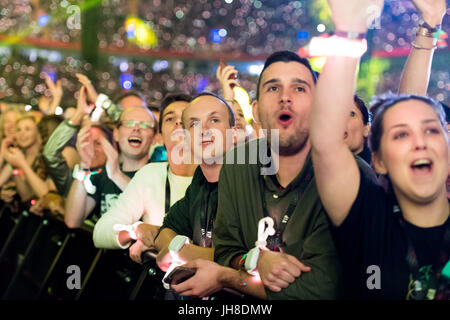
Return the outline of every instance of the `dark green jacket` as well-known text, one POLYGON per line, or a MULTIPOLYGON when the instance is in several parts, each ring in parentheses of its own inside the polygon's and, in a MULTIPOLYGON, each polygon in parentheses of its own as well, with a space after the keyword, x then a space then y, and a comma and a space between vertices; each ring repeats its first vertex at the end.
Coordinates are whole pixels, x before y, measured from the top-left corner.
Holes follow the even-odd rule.
MULTIPOLYGON (((337 299, 340 295, 341 269, 330 231, 328 218, 319 198, 314 177, 307 186, 296 207, 283 235, 283 239, 285 243, 284 252, 294 256, 306 265, 311 267, 311 271, 303 273, 291 285, 277 293, 266 289, 268 299, 337 299)), ((223 164, 219 180, 219 190, 218 207, 213 236, 213 242, 215 249, 214 257, 215 261, 224 266, 229 266, 233 258, 246 253, 255 246, 259 220, 264 217, 261 195, 260 172, 261 164, 223 164)), ((293 183, 303 178, 307 171, 305 168, 312 165, 309 154, 304 167, 293 183)), ((244 145, 247 161, 248 159, 249 144, 258 142, 254 140, 244 145)))

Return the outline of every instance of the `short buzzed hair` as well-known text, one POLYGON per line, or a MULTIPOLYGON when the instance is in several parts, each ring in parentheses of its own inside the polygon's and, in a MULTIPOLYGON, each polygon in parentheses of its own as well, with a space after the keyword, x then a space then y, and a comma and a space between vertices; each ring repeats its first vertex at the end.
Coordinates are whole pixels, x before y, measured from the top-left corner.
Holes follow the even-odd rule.
MULTIPOLYGON (((230 127, 234 127, 236 123, 234 112, 228 103, 221 97, 213 93, 205 91, 193 97, 192 100, 193 101, 198 98, 204 96, 210 96, 215 98, 222 102, 226 107, 228 112, 229 118, 229 123, 230 127)), ((183 127, 185 127, 184 120, 184 115, 186 108, 183 112, 182 117, 182 121, 183 127)))

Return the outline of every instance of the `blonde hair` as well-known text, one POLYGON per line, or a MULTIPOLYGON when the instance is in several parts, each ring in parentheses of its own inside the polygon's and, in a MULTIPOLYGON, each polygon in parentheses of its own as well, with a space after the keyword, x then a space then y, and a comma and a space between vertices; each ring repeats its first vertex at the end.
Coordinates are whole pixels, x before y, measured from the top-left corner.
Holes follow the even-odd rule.
MULTIPOLYGON (((0 116, 0 140, 4 138, 5 137, 4 130, 4 124, 6 116, 7 113, 11 112, 15 112, 18 116, 19 119, 25 114, 23 108, 19 108, 18 106, 10 106, 5 110, 7 111, 2 112, 0 116)), ((17 125, 17 120, 16 123, 17 125)))

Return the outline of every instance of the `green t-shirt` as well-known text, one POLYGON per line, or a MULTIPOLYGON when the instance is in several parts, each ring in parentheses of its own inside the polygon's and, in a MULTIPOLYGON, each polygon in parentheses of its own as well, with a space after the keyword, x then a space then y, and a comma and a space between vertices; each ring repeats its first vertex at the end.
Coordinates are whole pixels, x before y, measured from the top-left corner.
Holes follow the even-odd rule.
MULTIPOLYGON (((246 164, 223 164, 219 180, 219 194, 217 215, 214 227, 213 241, 215 249, 214 256, 215 261, 224 266, 230 266, 231 261, 237 256, 245 254, 254 247, 257 239, 258 225, 259 220, 264 217, 262 200, 263 193, 269 199, 271 194, 276 194, 277 198, 273 197, 284 211, 289 204, 294 186, 310 172, 308 168, 312 165, 310 153, 308 156, 303 169, 287 188, 276 191, 275 185, 276 176, 261 176, 262 164, 249 164, 248 158, 249 150, 253 149, 248 145, 259 142, 255 140, 237 148, 245 148, 246 164), (264 184, 265 188, 264 193, 260 190, 264 184), (261 179, 266 180, 262 185, 261 179)), ((266 288, 267 299, 337 299, 340 294, 341 269, 336 251, 330 231, 328 218, 320 201, 314 177, 301 195, 283 234, 283 243, 282 248, 285 253, 292 255, 306 265, 311 267, 311 271, 302 273, 294 282, 280 292, 272 292, 266 288)), ((268 211, 275 206, 275 202, 266 200, 268 204, 268 211)))

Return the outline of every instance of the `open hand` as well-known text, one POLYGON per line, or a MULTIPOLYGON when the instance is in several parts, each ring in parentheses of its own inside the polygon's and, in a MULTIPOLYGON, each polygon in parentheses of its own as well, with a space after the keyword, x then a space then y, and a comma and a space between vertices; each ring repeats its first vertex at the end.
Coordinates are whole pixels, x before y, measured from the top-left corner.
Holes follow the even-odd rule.
POLYGON ((421 12, 423 20, 426 22, 432 27, 434 27, 441 24, 444 16, 446 12, 446 0, 413 0, 413 2, 417 8, 421 12))

